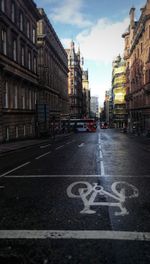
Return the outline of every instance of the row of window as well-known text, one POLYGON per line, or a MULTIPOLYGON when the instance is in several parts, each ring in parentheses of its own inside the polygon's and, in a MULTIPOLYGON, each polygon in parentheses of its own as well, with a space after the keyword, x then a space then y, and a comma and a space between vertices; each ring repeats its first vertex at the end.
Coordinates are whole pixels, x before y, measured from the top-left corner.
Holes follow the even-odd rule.
MULTIPOLYGON (((13 1, 11 1, 11 18, 12 22, 19 26, 20 31, 25 32, 27 37, 35 44, 36 42, 36 30, 34 26, 31 27, 31 23, 25 16, 22 10, 18 10, 17 7, 16 3, 13 1), (18 22, 17 20, 18 18, 18 22), (32 27, 32 31, 31 29, 32 27)), ((3 13, 7 12, 6 1, 7 0, 0 0, 0 8, 3 13)))
POLYGON ((150 69, 148 69, 147 71, 146 69, 145 76, 145 82, 148 83, 150 82, 150 69))
POLYGON ((23 109, 27 109, 32 110, 30 109, 35 109, 35 105, 37 100, 37 96, 35 92, 30 90, 27 91, 25 88, 20 89, 19 90, 17 86, 11 87, 11 90, 10 88, 7 81, 6 81, 5 85, 4 98, 3 103, 3 107, 7 109, 7 108, 18 109, 22 108, 23 109))
POLYGON ((136 53, 135 54, 135 60, 137 57, 138 59, 141 54, 142 54, 143 50, 143 44, 142 41, 137 49, 136 53))
POLYGON ((149 98, 147 98, 143 95, 138 95, 134 97, 133 96, 132 107, 142 107, 146 105, 147 105, 148 99, 149 98))
POLYGON ((22 137, 31 136, 33 133, 33 128, 32 124, 25 124, 22 126, 6 127, 5 128, 5 140, 8 141, 12 138, 12 139, 14 138, 18 139, 16 138, 22 137))
MULTIPOLYGON (((17 39, 14 38, 12 42, 12 48, 11 46, 12 52, 12 59, 16 62, 20 62, 21 65, 25 67, 26 66, 29 70, 33 70, 35 74, 36 72, 37 74, 37 57, 31 53, 31 50, 26 51, 26 49, 24 45, 21 45, 20 53, 21 53, 19 57, 18 55, 18 51, 19 49, 17 39)), ((1 46, 2 53, 7 56, 8 54, 8 44, 7 33, 5 29, 2 29, 1 33, 1 37, 2 41, 1 46)))
MULTIPOLYGON (((19 86, 15 85, 10 85, 7 80, 5 83, 5 87, 3 95, 3 108, 6 109, 14 109, 35 110, 35 109, 37 102, 37 95, 36 91, 27 89, 25 87, 20 88, 19 86)), ((49 106, 50 104, 51 109, 58 109, 59 105, 58 100, 58 96, 53 94, 47 93, 46 94, 42 96, 47 99, 46 102, 49 106)))

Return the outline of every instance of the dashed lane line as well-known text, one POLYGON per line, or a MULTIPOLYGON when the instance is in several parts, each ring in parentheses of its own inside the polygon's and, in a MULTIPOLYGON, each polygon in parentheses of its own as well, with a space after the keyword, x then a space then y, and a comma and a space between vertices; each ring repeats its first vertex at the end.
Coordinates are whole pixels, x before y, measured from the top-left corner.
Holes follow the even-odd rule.
POLYGON ((80 148, 84 146, 85 144, 86 143, 81 143, 77 146, 80 148))
POLYGON ((75 142, 77 140, 72 140, 68 142, 65 144, 69 144, 75 142))
MULTIPOLYGON (((51 151, 48 152, 43 154, 35 158, 37 160, 51 153, 51 151)), ((59 146, 56 148, 55 149, 56 151, 64 147, 66 145, 62 145, 60 146, 59 146)), ((51 145, 52 144, 48 144, 48 145, 43 146, 45 145, 39 147, 41 148, 45 148, 51 145)), ((65 143, 68 144, 69 144, 73 142, 72 140, 71 142, 65 143)))
POLYGON ((51 146, 51 144, 47 144, 47 145, 40 146, 41 149, 51 146))
POLYGON ((103 159, 103 155, 101 149, 100 152, 100 159, 103 159))
POLYGON ((67 142, 66 145, 71 144, 73 142, 71 141, 69 142, 67 142))
POLYGON ((100 168, 101 176, 105 176, 105 172, 103 158, 102 148, 101 141, 101 136, 99 132, 98 137, 98 142, 99 150, 100 164, 100 168))
POLYGON ((133 241, 150 241, 150 233, 148 232, 138 232, 122 231, 92 230, 40 230, 0 230, 0 239, 52 239, 82 239, 87 240, 85 239, 100 240, 114 240, 133 241))
POLYGON ((51 153, 51 151, 48 152, 43 154, 35 158, 37 160, 51 153))
POLYGON ((25 166, 26 166, 32 162, 27 162, 23 164, 19 166, 18 166, 15 168, 9 171, 8 171, 1 175, 0 176, 1 177, 5 176, 11 173, 12 172, 13 172, 25 166))
POLYGON ((100 161, 101 172, 101 176, 107 176, 105 174, 104 165, 103 161, 100 161))
POLYGON ((64 147, 64 145, 62 145, 56 148, 54 149, 57 150, 58 150, 64 147))

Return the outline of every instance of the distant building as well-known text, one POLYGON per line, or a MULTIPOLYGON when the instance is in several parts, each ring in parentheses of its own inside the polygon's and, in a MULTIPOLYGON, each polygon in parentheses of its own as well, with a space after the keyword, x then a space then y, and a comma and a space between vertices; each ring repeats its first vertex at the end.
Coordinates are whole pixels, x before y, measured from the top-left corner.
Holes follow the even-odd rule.
POLYGON ((100 113, 100 122, 105 122, 106 118, 106 114, 104 108, 106 107, 100 107, 99 111, 100 113))
POLYGON ((116 128, 122 128, 126 126, 127 124, 127 118, 126 103, 125 99, 126 93, 126 65, 124 60, 119 56, 113 61, 112 80, 112 86, 113 104, 113 121, 116 128))
POLYGON ((74 43, 72 40, 70 49, 66 49, 66 51, 68 55, 68 67, 69 71, 68 76, 68 85, 69 105, 69 109, 70 117, 73 118, 81 118, 83 115, 83 102, 82 83, 82 71, 80 53, 80 49, 76 54, 75 49, 74 43))
POLYGON ((90 116, 94 118, 97 117, 95 118, 99 118, 99 106, 98 97, 96 96, 91 96, 90 107, 90 116))
POLYGON ((128 126, 131 133, 134 129, 137 133, 149 133, 150 129, 150 1, 148 0, 142 9, 141 7, 141 15, 138 21, 135 21, 135 8, 131 8, 129 15, 130 15, 130 24, 127 30, 123 35, 125 42, 124 58, 126 62, 127 68, 126 67, 127 89, 126 102, 128 113, 128 126))
POLYGON ((42 8, 38 8, 41 18, 37 24, 37 34, 38 56, 38 63, 39 83, 40 87, 39 94, 39 99, 37 102, 37 120, 39 132, 40 134, 45 133, 53 132, 54 126, 58 126, 58 124, 61 118, 68 116, 69 112, 68 97, 68 59, 67 54, 60 41, 47 16, 42 8), (43 113, 43 119, 41 118, 43 113))
POLYGON ((89 84, 88 73, 88 69, 87 71, 83 71, 82 74, 82 83, 83 99, 83 116, 88 118, 90 115, 90 91, 89 84))
POLYGON ((34 137, 36 133, 35 119, 36 103, 39 89, 37 71, 37 60, 38 52, 36 42, 36 37, 37 33, 36 26, 37 21, 41 18, 35 4, 32 0, 27 0, 25 1, 21 0, 11 1, 1 0, 0 3, 0 142, 20 139, 34 137))
POLYGON ((104 106, 105 118, 105 122, 111 126, 113 121, 113 108, 112 97, 112 93, 111 88, 109 91, 108 89, 105 93, 105 99, 104 106))

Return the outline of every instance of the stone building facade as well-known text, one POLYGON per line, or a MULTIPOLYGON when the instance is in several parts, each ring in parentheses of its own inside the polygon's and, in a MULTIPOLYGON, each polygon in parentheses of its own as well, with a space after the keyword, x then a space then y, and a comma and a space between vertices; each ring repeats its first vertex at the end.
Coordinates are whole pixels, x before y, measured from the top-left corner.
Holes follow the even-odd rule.
POLYGON ((98 97, 96 96, 91 96, 90 105, 90 117, 93 118, 99 118, 100 117, 99 114, 100 116, 99 109, 99 104, 98 97))
POLYGON ((47 16, 42 8, 38 8, 41 18, 37 24, 37 34, 38 56, 38 70, 40 87, 39 94, 40 94, 39 101, 37 107, 37 118, 39 129, 39 133, 46 132, 50 131, 54 129, 54 122, 56 127, 61 118, 68 116, 68 63, 68 59, 67 54, 60 41, 47 16), (43 119, 41 115, 43 111, 43 119))
POLYGON ((87 118, 90 117, 90 90, 89 85, 88 70, 84 71, 82 73, 82 82, 83 98, 83 116, 87 118))
POLYGON ((127 66, 126 70, 127 84, 127 94, 126 99, 128 114, 128 125, 131 132, 135 130, 138 133, 148 133, 150 130, 150 0, 147 0, 145 5, 141 10, 141 14, 139 20, 135 22, 135 8, 131 8, 130 13, 130 24, 127 31, 123 35, 125 42, 125 46, 124 57, 126 61, 127 66))
POLYGON ((72 40, 70 49, 66 49, 66 51, 68 55, 68 67, 69 71, 68 76, 68 87, 69 103, 69 107, 70 117, 73 118, 82 118, 83 116, 83 101, 82 82, 82 71, 81 62, 80 53, 79 49, 77 53, 76 54, 75 49, 74 43, 72 40))
POLYGON ((37 58, 38 55, 36 43, 36 23, 40 17, 35 4, 32 0, 0 0, 0 142, 29 137, 34 137, 36 133, 35 124, 35 120, 36 102, 38 94, 37 58))

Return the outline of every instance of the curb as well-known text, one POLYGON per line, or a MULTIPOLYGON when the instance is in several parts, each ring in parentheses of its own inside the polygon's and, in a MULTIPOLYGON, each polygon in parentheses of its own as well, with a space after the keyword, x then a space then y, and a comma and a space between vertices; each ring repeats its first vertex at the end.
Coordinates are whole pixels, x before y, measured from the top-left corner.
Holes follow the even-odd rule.
POLYGON ((0 150, 0 157, 5 156, 9 153, 11 153, 11 152, 23 149, 27 149, 40 144, 43 143, 49 142, 52 143, 59 141, 59 140, 68 136, 70 136, 75 133, 68 133, 70 134, 58 135, 54 138, 56 139, 51 138, 43 140, 45 139, 42 140, 44 141, 39 140, 39 142, 35 142, 25 146, 20 145, 19 147, 19 144, 16 148, 12 149, 5 150, 1 152, 0 150))

